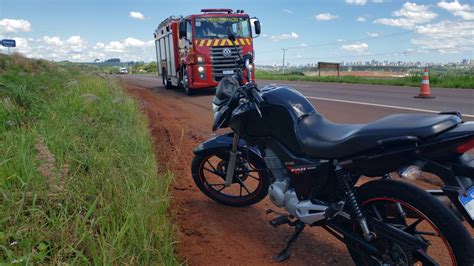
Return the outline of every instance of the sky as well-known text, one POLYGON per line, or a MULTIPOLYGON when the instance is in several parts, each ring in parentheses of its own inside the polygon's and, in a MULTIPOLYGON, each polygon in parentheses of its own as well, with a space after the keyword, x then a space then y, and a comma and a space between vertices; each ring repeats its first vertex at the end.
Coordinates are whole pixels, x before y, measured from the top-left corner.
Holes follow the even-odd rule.
MULTIPOLYGON (((289 1, 245 0, 234 1, 192 0, 38 0, 0 0, 0 38, 14 38, 19 46, 13 50, 30 57, 59 61, 65 60, 83 62, 118 57, 125 61, 148 61, 156 60, 154 47, 153 32, 162 20, 172 15, 187 15, 200 13, 200 8, 224 8, 243 9, 252 17, 258 17, 262 26, 262 34, 254 40, 256 63, 260 65, 282 64, 282 48, 287 48, 286 61, 293 65, 312 63, 320 61, 343 62, 378 60, 446 63, 459 62, 463 59, 474 59, 474 1, 462 0, 404 1, 396 0, 296 0, 289 1)), ((3 46, 0 50, 5 53, 3 46)))

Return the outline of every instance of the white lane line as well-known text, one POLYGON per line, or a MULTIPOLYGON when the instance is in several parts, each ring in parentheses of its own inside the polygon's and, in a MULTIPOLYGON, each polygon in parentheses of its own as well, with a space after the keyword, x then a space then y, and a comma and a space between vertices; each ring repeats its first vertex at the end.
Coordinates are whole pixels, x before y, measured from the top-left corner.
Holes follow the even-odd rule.
POLYGON ((288 86, 296 88, 301 87, 314 87, 311 85, 297 84, 293 84, 277 83, 269 83, 265 85, 285 86, 288 86))
MULTIPOLYGON (((441 111, 413 108, 408 107, 396 106, 379 104, 363 102, 352 101, 335 99, 318 97, 306 96, 307 98, 312 99, 320 100, 337 102, 354 104, 371 106, 388 108, 415 111, 433 113, 437 113, 441 111)), ((474 115, 468 114, 462 114, 463 117, 467 117, 474 118, 474 115)))
MULTIPOLYGON (((352 101, 336 99, 319 97, 307 96, 305 96, 306 98, 320 100, 338 102, 354 104, 371 106, 387 108, 406 110, 433 113, 438 113, 442 111, 423 109, 406 107, 398 106, 387 105, 371 103, 363 102, 352 101)), ((152 78, 136 76, 132 76, 130 77, 146 80, 151 80, 156 81, 159 79, 157 78, 152 78)), ((462 114, 463 118, 464 117, 474 118, 474 115, 470 114, 462 114)), ((284 85, 282 84, 277 84, 280 85, 284 85)))

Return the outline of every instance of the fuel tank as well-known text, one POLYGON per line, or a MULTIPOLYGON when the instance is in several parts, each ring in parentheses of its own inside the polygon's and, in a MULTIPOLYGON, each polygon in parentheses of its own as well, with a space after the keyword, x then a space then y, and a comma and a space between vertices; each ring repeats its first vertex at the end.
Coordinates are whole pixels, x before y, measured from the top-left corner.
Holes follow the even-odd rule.
POLYGON ((242 115, 234 116, 234 120, 231 127, 238 132, 241 136, 248 140, 255 139, 266 138, 271 137, 277 140, 290 150, 293 154, 301 154, 301 150, 296 135, 295 129, 298 122, 302 118, 316 111, 312 104, 300 93, 293 89, 286 87, 267 86, 262 89, 262 97, 266 102, 260 107, 262 114, 262 119, 255 111, 249 112, 242 112, 242 115))
POLYGON ((285 107, 296 121, 300 120, 301 118, 314 112, 316 112, 316 110, 310 102, 306 98, 303 94, 293 89, 286 87, 279 87, 269 85, 271 86, 265 86, 262 90, 262 96, 268 105, 274 105, 281 106, 285 107))

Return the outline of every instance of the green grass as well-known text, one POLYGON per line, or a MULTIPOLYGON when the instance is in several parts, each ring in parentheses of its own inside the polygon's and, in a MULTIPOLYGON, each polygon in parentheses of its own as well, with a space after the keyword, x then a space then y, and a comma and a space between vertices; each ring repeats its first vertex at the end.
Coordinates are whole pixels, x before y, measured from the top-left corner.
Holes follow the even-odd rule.
MULTIPOLYGON (((394 78, 377 78, 354 76, 339 76, 341 77, 333 76, 307 76, 301 72, 290 72, 286 73, 257 70, 256 73, 256 78, 266 80, 280 80, 303 81, 330 82, 343 83, 371 84, 403 86, 412 86, 416 87, 420 85, 422 77, 421 71, 419 74, 414 74, 406 77, 394 78)), ((459 88, 474 89, 474 72, 472 69, 458 74, 434 73, 430 73, 430 83, 431 87, 450 88, 459 88)))
POLYGON ((18 56, 7 57, 0 54, 0 264, 132 264, 178 264, 174 254, 173 229, 168 215, 170 174, 159 174, 145 117, 140 113, 136 103, 125 95, 118 81, 91 73, 77 66, 60 66, 44 61, 29 60, 18 56))

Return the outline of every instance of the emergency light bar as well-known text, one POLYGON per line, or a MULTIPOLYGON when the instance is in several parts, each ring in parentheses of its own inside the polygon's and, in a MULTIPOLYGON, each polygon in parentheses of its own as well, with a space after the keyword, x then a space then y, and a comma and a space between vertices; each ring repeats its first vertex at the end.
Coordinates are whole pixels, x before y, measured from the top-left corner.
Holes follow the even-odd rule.
POLYGON ((231 9, 201 9, 201 12, 208 13, 221 13, 221 12, 230 14, 231 13, 234 11, 231 9))

